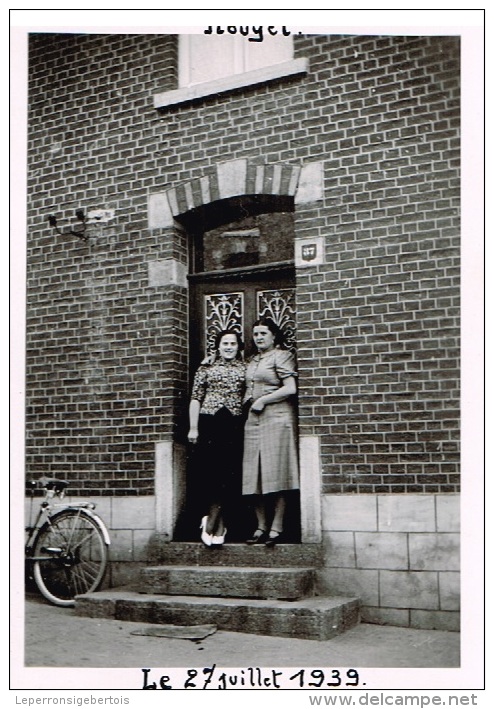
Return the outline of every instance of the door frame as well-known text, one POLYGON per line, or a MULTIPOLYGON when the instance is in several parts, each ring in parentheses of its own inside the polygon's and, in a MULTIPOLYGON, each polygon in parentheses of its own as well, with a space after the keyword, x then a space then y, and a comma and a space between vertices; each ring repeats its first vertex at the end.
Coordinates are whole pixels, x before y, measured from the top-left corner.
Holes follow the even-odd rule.
MULTIPOLYGON (((153 195, 153 206, 160 205, 159 219, 154 208, 154 226, 173 230, 176 236, 178 253, 186 253, 184 234, 188 237, 188 251, 186 261, 180 260, 184 265, 188 262, 190 271, 194 271, 193 258, 196 245, 195 235, 216 224, 232 221, 245 211, 246 201, 253 214, 271 211, 296 211, 296 205, 319 201, 321 197, 320 186, 322 182, 323 164, 319 162, 305 164, 281 163, 258 164, 258 159, 236 158, 205 166, 201 175, 173 185, 157 195, 153 195)), ((183 486, 185 479, 185 443, 174 439, 158 442, 156 456, 156 512, 157 530, 171 542, 178 511, 181 505, 183 486), (164 508, 170 499, 170 506, 164 508)), ((321 455, 319 435, 310 433, 299 436, 300 462, 300 488, 302 543, 322 543, 321 455)), ((188 275, 188 287, 192 286, 194 275, 188 275)), ((295 226, 295 245, 299 235, 295 226)), ((208 274, 196 274, 203 277, 208 274)))

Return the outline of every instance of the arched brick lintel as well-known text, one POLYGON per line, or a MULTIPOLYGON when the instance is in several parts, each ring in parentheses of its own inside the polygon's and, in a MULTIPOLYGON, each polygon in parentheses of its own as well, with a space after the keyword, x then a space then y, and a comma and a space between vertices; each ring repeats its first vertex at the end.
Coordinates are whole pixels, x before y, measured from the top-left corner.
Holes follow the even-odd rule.
POLYGON ((191 210, 196 209, 216 201, 244 195, 274 195, 294 197, 299 183, 301 168, 297 166, 279 163, 266 165, 258 165, 252 164, 246 159, 239 159, 226 162, 218 163, 212 170, 201 177, 190 180, 166 191, 167 198, 172 216, 175 218, 191 210))

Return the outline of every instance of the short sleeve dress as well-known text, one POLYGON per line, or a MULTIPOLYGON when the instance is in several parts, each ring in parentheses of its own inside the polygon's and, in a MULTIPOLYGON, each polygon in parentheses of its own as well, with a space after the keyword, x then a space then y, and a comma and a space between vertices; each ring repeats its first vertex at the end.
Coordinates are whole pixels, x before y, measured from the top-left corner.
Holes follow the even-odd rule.
MULTIPOLYGON (((266 494, 299 488, 299 479, 296 412, 293 400, 289 399, 283 401, 267 404, 261 414, 250 411, 245 425, 244 438, 243 469, 242 491, 244 495, 255 494, 266 494)), ((248 364, 246 375, 247 397, 254 400, 279 388, 286 377, 297 376, 295 358, 291 352, 276 348, 268 352, 254 356, 248 364)))

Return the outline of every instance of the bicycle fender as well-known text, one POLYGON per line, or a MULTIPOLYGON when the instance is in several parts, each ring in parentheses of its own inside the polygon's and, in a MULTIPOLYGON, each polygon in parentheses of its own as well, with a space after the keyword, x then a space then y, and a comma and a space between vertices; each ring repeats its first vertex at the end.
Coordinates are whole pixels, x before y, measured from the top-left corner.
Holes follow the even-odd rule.
POLYGON ((103 535, 105 542, 108 546, 111 544, 110 536, 107 528, 105 524, 101 518, 89 508, 85 507, 75 506, 73 507, 69 505, 65 509, 76 509, 91 517, 96 523, 100 529, 103 535))

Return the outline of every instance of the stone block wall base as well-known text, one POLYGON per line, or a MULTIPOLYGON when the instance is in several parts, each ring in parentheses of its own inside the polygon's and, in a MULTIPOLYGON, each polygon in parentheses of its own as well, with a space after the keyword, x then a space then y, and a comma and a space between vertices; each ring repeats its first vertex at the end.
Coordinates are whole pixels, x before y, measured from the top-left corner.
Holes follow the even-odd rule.
POLYGON ((389 608, 378 608, 370 606, 361 606, 361 618, 362 622, 373 624, 401 627, 407 627, 421 629, 460 632, 461 628, 461 617, 459 611, 416 610, 389 608))

